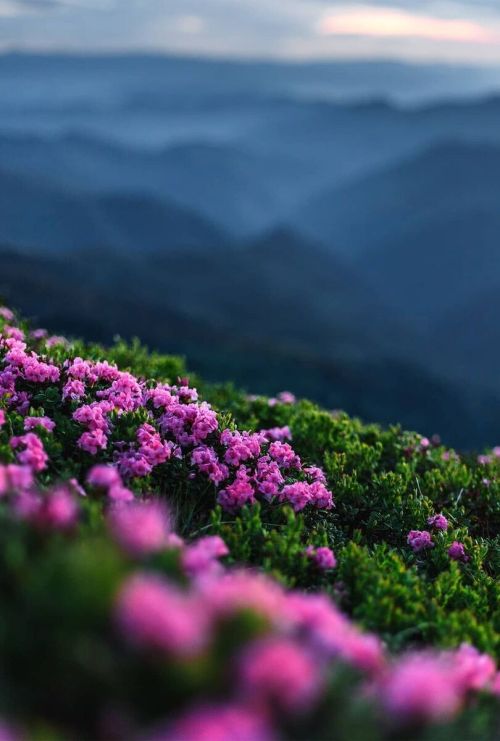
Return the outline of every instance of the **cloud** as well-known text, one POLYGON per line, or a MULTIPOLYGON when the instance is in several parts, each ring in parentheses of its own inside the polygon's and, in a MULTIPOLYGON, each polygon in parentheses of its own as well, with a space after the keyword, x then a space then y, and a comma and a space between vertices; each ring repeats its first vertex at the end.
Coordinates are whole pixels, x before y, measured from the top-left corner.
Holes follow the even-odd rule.
POLYGON ((415 60, 488 63, 500 61, 500 0, 0 0, 0 48, 79 51, 116 51, 141 50, 216 56, 315 59, 351 57, 376 57, 415 60))
POLYGON ((497 34, 481 23, 466 19, 452 19, 406 11, 392 7, 377 7, 367 5, 353 7, 344 6, 336 10, 327 12, 318 22, 317 29, 320 35, 329 36, 357 36, 387 38, 406 38, 463 43, 492 43, 500 39, 497 34))
POLYGON ((201 16, 195 15, 181 15, 175 19, 174 24, 175 28, 181 33, 191 35, 197 35, 203 32, 205 25, 205 21, 201 16))
POLYGON ((15 17, 15 16, 35 13, 35 14, 63 9, 80 8, 98 9, 108 7, 111 0, 0 0, 0 15, 15 17))

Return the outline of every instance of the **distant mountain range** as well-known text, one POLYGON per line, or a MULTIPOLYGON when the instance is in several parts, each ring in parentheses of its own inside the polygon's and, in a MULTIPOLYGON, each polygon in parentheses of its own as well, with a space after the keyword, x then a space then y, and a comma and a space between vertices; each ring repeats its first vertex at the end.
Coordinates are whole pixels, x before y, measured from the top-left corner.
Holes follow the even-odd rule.
MULTIPOLYGON (((431 434, 438 430, 448 443, 461 447, 479 447, 494 440, 498 429, 498 396, 478 392, 465 385, 447 383, 421 365, 396 359, 379 347, 368 346, 354 321, 352 334, 332 316, 332 327, 316 326, 314 311, 298 299, 293 278, 287 287, 286 266, 274 282, 282 288, 273 292, 266 282, 269 267, 259 261, 258 249, 267 248, 265 242, 248 247, 248 253, 232 251, 226 272, 218 277, 225 291, 212 282, 224 259, 211 263, 189 253, 146 261, 129 255, 117 263, 115 254, 101 250, 46 256, 6 248, 0 249, 0 292, 7 301, 52 330, 109 343, 117 333, 127 338, 139 336, 152 347, 187 355, 190 369, 203 373, 208 380, 219 381, 230 378, 253 393, 273 393, 291 387, 297 394, 318 400, 333 409, 349 409, 351 413, 387 424, 399 423, 431 434), (219 311, 239 312, 221 327, 219 311), (244 270, 253 255, 254 269, 243 282, 244 270), (241 258, 239 278, 234 285, 231 279, 241 258), (253 294, 254 285, 265 286, 267 290, 253 294), (197 309, 193 309, 188 296, 194 296, 197 309), (211 287, 216 298, 213 303, 208 295, 211 287), (197 292, 205 286, 205 297, 197 292), (288 316, 290 327, 284 327, 288 316)), ((284 234, 271 240, 286 246, 284 234)), ((302 285, 315 275, 304 273, 302 285)), ((348 300, 346 287, 341 294, 348 300)), ((305 263, 296 266, 298 273, 305 263)))
POLYGON ((394 167, 385 168, 345 187, 330 189, 309 203, 295 219, 296 226, 327 244, 335 244, 342 254, 355 262, 358 270, 400 315, 420 326, 431 322, 441 313, 461 304, 468 298, 500 281, 500 147, 482 144, 442 143, 394 167))
POLYGON ((202 102, 208 105, 217 97, 221 99, 238 96, 243 100, 253 97, 284 95, 304 99, 347 99, 354 100, 383 97, 404 101, 424 101, 483 94, 499 88, 500 82, 500 68, 441 64, 410 64, 372 59, 313 62, 284 62, 260 60, 251 61, 148 54, 75 55, 67 54, 6 53, 0 56, 0 79, 6 104, 26 109, 43 104, 46 110, 70 103, 81 110, 97 97, 105 99, 107 108, 125 108, 131 104, 158 108, 168 98, 170 106, 182 108, 197 106, 202 102), (16 90, 14 80, 18 81, 21 90, 16 90))
POLYGON ((51 327, 105 340, 117 332, 140 335, 155 346, 185 352, 209 378, 234 378, 252 389, 273 391, 286 382, 295 390, 368 417, 448 433, 462 444, 496 443, 492 429, 499 414, 500 360, 497 296, 500 280, 500 92, 500 71, 365 63, 277 64, 135 56, 89 57, 0 54, 0 244, 8 245, 1 259, 0 289, 51 327), (463 436, 453 406, 467 422, 463 436))
POLYGON ((87 193, 143 195, 172 202, 198 212, 206 218, 223 224, 225 228, 239 234, 251 232, 269 226, 295 197, 299 197, 302 187, 296 182, 303 169, 291 159, 248 152, 228 144, 194 142, 181 143, 155 150, 128 148, 87 136, 71 134, 55 138, 42 138, 31 135, 0 135, 0 161, 2 169, 34 179, 48 180, 66 191, 82 191, 87 193))
POLYGON ((176 204, 137 192, 124 193, 92 194, 69 190, 60 185, 0 170, 0 231, 2 242, 17 246, 29 246, 49 252, 70 250, 99 246, 116 249, 118 253, 125 251, 145 251, 177 247, 213 246, 225 240, 223 232, 202 216, 176 204))

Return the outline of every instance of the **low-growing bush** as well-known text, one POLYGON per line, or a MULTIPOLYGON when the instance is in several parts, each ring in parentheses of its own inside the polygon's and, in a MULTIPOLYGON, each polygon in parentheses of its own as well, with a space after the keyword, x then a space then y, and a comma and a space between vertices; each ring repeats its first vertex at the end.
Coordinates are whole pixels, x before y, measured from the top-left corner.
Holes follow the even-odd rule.
POLYGON ((0 709, 5 718, 5 737, 36 738, 255 739, 497 738, 500 680, 494 663, 500 652, 499 564, 500 560, 500 448, 478 455, 460 455, 441 444, 395 427, 387 430, 321 409, 286 392, 275 399, 249 397, 229 386, 219 387, 188 378, 182 359, 150 353, 138 343, 102 348, 47 335, 18 322, 8 309, 0 309, 0 709))

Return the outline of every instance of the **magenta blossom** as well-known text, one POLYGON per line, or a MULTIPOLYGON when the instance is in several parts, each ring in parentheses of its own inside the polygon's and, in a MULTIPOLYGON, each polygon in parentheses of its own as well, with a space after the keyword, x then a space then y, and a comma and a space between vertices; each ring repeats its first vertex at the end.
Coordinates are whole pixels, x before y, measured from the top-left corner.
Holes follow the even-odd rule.
POLYGON ((322 679, 318 663, 308 651, 298 644, 286 638, 263 639, 251 645, 243 654, 240 661, 240 680, 243 690, 251 697, 257 698, 272 705, 277 704, 280 708, 289 712, 300 712, 311 708, 318 696, 322 683, 322 679))
POLYGON ((444 515, 440 514, 436 514, 428 518, 427 524, 432 527, 439 530, 446 531, 449 524, 447 519, 444 515))
POLYGON ((266 717, 258 708, 232 703, 221 705, 203 705, 190 709, 175 722, 164 729, 148 734, 147 741, 276 741, 276 736, 268 725, 266 717))
POLYGON ((106 464, 98 464, 91 468, 87 476, 87 482, 89 485, 105 489, 109 489, 113 485, 121 483, 121 480, 117 470, 114 466, 106 464))
POLYGON ((190 577, 205 576, 210 576, 219 574, 221 570, 221 565, 217 560, 229 554, 229 550, 223 540, 218 536, 206 536, 187 546, 182 554, 182 564, 185 571, 190 577))
POLYGON ((428 531, 419 531, 413 530, 408 533, 407 541, 410 546, 415 553, 434 547, 434 544, 432 540, 431 535, 428 531))
POLYGON ((123 549, 132 555, 139 556, 145 555, 165 549, 168 545, 168 540, 172 530, 170 518, 164 506, 154 500, 147 502, 136 502, 113 507, 108 516, 108 524, 112 534, 115 539, 123 549))
POLYGON ((28 432, 33 430, 37 427, 40 427, 44 429, 49 432, 52 432, 56 426, 55 422, 45 415, 40 417, 26 417, 24 420, 24 430, 28 432))
POLYGON ((118 596, 115 609, 116 621, 125 638, 138 648, 153 651, 161 651, 180 657, 187 657, 200 653, 206 645, 208 638, 208 629, 207 614, 195 597, 184 593, 165 579, 152 574, 136 573, 126 580, 118 596))
POLYGON ((471 558, 466 553, 464 545, 458 541, 454 541, 451 545, 448 550, 448 555, 452 560, 464 562, 468 562, 471 558))
POLYGON ((304 553, 311 559, 316 567, 322 571, 330 570, 336 568, 337 562, 334 553, 329 547, 322 547, 314 548, 313 546, 309 546, 304 553))
POLYGON ((48 461, 48 457, 44 449, 43 443, 36 434, 29 432, 22 436, 14 437, 10 438, 10 444, 13 449, 23 448, 17 454, 17 458, 20 464, 27 466, 35 472, 41 471, 45 469, 48 461))
POLYGON ((382 703, 390 715, 402 722, 429 721, 444 721, 450 719, 460 708, 462 701, 461 690, 454 680, 449 663, 443 658, 422 654, 411 654, 398 662, 381 685, 382 703))
POLYGON ((74 497, 66 487, 61 486, 54 489, 42 498, 39 509, 35 516, 35 522, 40 527, 58 530, 72 530, 77 523, 79 510, 74 497))

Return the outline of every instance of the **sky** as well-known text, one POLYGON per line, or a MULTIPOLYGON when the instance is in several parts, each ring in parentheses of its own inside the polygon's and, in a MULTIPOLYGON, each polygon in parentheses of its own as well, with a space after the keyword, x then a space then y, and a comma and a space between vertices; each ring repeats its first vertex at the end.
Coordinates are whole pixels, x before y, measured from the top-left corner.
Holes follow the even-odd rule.
POLYGON ((132 50, 218 56, 296 59, 359 58, 391 58, 414 61, 485 64, 500 63, 500 0, 363 0, 356 2, 345 0, 0 0, 0 50, 23 49, 108 52, 132 50))

